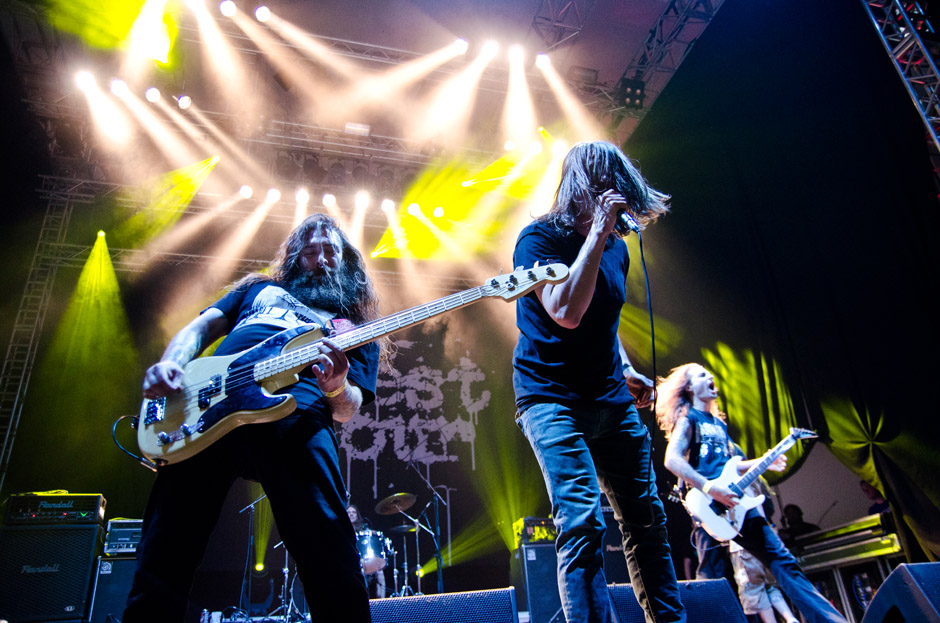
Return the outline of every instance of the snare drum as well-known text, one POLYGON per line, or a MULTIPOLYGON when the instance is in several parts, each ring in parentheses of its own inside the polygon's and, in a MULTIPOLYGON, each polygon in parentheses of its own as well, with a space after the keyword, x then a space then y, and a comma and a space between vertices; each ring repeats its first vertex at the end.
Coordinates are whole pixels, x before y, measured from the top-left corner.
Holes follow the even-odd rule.
POLYGON ((360 559, 362 568, 364 574, 369 575, 379 572, 387 565, 387 545, 388 541, 381 532, 365 529, 356 533, 357 547, 360 554, 360 559))

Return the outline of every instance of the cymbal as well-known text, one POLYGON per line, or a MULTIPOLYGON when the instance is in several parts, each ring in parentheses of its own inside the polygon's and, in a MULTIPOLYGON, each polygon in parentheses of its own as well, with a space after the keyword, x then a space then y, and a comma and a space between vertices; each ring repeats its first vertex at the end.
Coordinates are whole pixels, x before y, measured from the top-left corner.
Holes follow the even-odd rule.
POLYGON ((409 508, 416 502, 416 495, 409 493, 397 493, 380 500, 375 508, 375 512, 381 515, 392 515, 409 508))
POLYGON ((401 534, 413 533, 417 529, 412 525, 403 524, 403 525, 395 526, 388 530, 390 533, 401 534))

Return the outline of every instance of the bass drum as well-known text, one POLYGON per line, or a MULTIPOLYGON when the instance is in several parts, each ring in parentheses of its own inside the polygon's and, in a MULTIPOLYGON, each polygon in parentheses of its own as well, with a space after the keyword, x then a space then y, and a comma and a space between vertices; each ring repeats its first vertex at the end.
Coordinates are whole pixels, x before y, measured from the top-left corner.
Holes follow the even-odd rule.
POLYGON ((294 617, 300 617, 301 621, 310 622, 310 611, 306 601, 303 585, 298 574, 295 574, 290 587, 290 610, 292 614, 291 620, 294 617))

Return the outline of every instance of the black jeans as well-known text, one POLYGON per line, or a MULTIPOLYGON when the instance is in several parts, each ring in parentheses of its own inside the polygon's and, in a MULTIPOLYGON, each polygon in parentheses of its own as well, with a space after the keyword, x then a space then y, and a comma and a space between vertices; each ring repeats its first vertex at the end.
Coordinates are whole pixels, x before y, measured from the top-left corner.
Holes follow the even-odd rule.
POLYGON ((338 444, 329 419, 297 411, 289 417, 274 423, 246 425, 236 429, 202 452, 175 465, 160 468, 145 512, 142 539, 137 552, 138 564, 123 620, 127 623, 150 621, 165 623, 182 621, 195 572, 205 553, 207 544, 232 483, 238 476, 259 481, 268 496, 281 537, 297 565, 313 621, 370 622, 368 595, 360 565, 354 532, 345 510, 346 492, 338 460, 338 444))

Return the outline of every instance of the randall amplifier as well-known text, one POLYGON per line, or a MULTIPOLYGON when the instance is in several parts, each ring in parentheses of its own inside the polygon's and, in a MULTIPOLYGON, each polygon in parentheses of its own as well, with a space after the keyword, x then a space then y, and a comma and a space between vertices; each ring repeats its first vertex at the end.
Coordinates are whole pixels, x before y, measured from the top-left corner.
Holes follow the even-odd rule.
POLYGON ((108 521, 103 552, 106 556, 115 555, 134 554, 141 539, 142 529, 142 519, 133 519, 117 518, 108 521))
POLYGON ((7 506, 5 525, 42 524, 98 524, 103 522, 106 502, 102 494, 38 493, 21 493, 10 496, 7 506))
POLYGON ((100 538, 101 526, 97 524, 37 525, 3 526, 0 530, 0 617, 14 623, 26 623, 54 621, 68 622, 85 620, 88 607, 89 588, 100 538))

